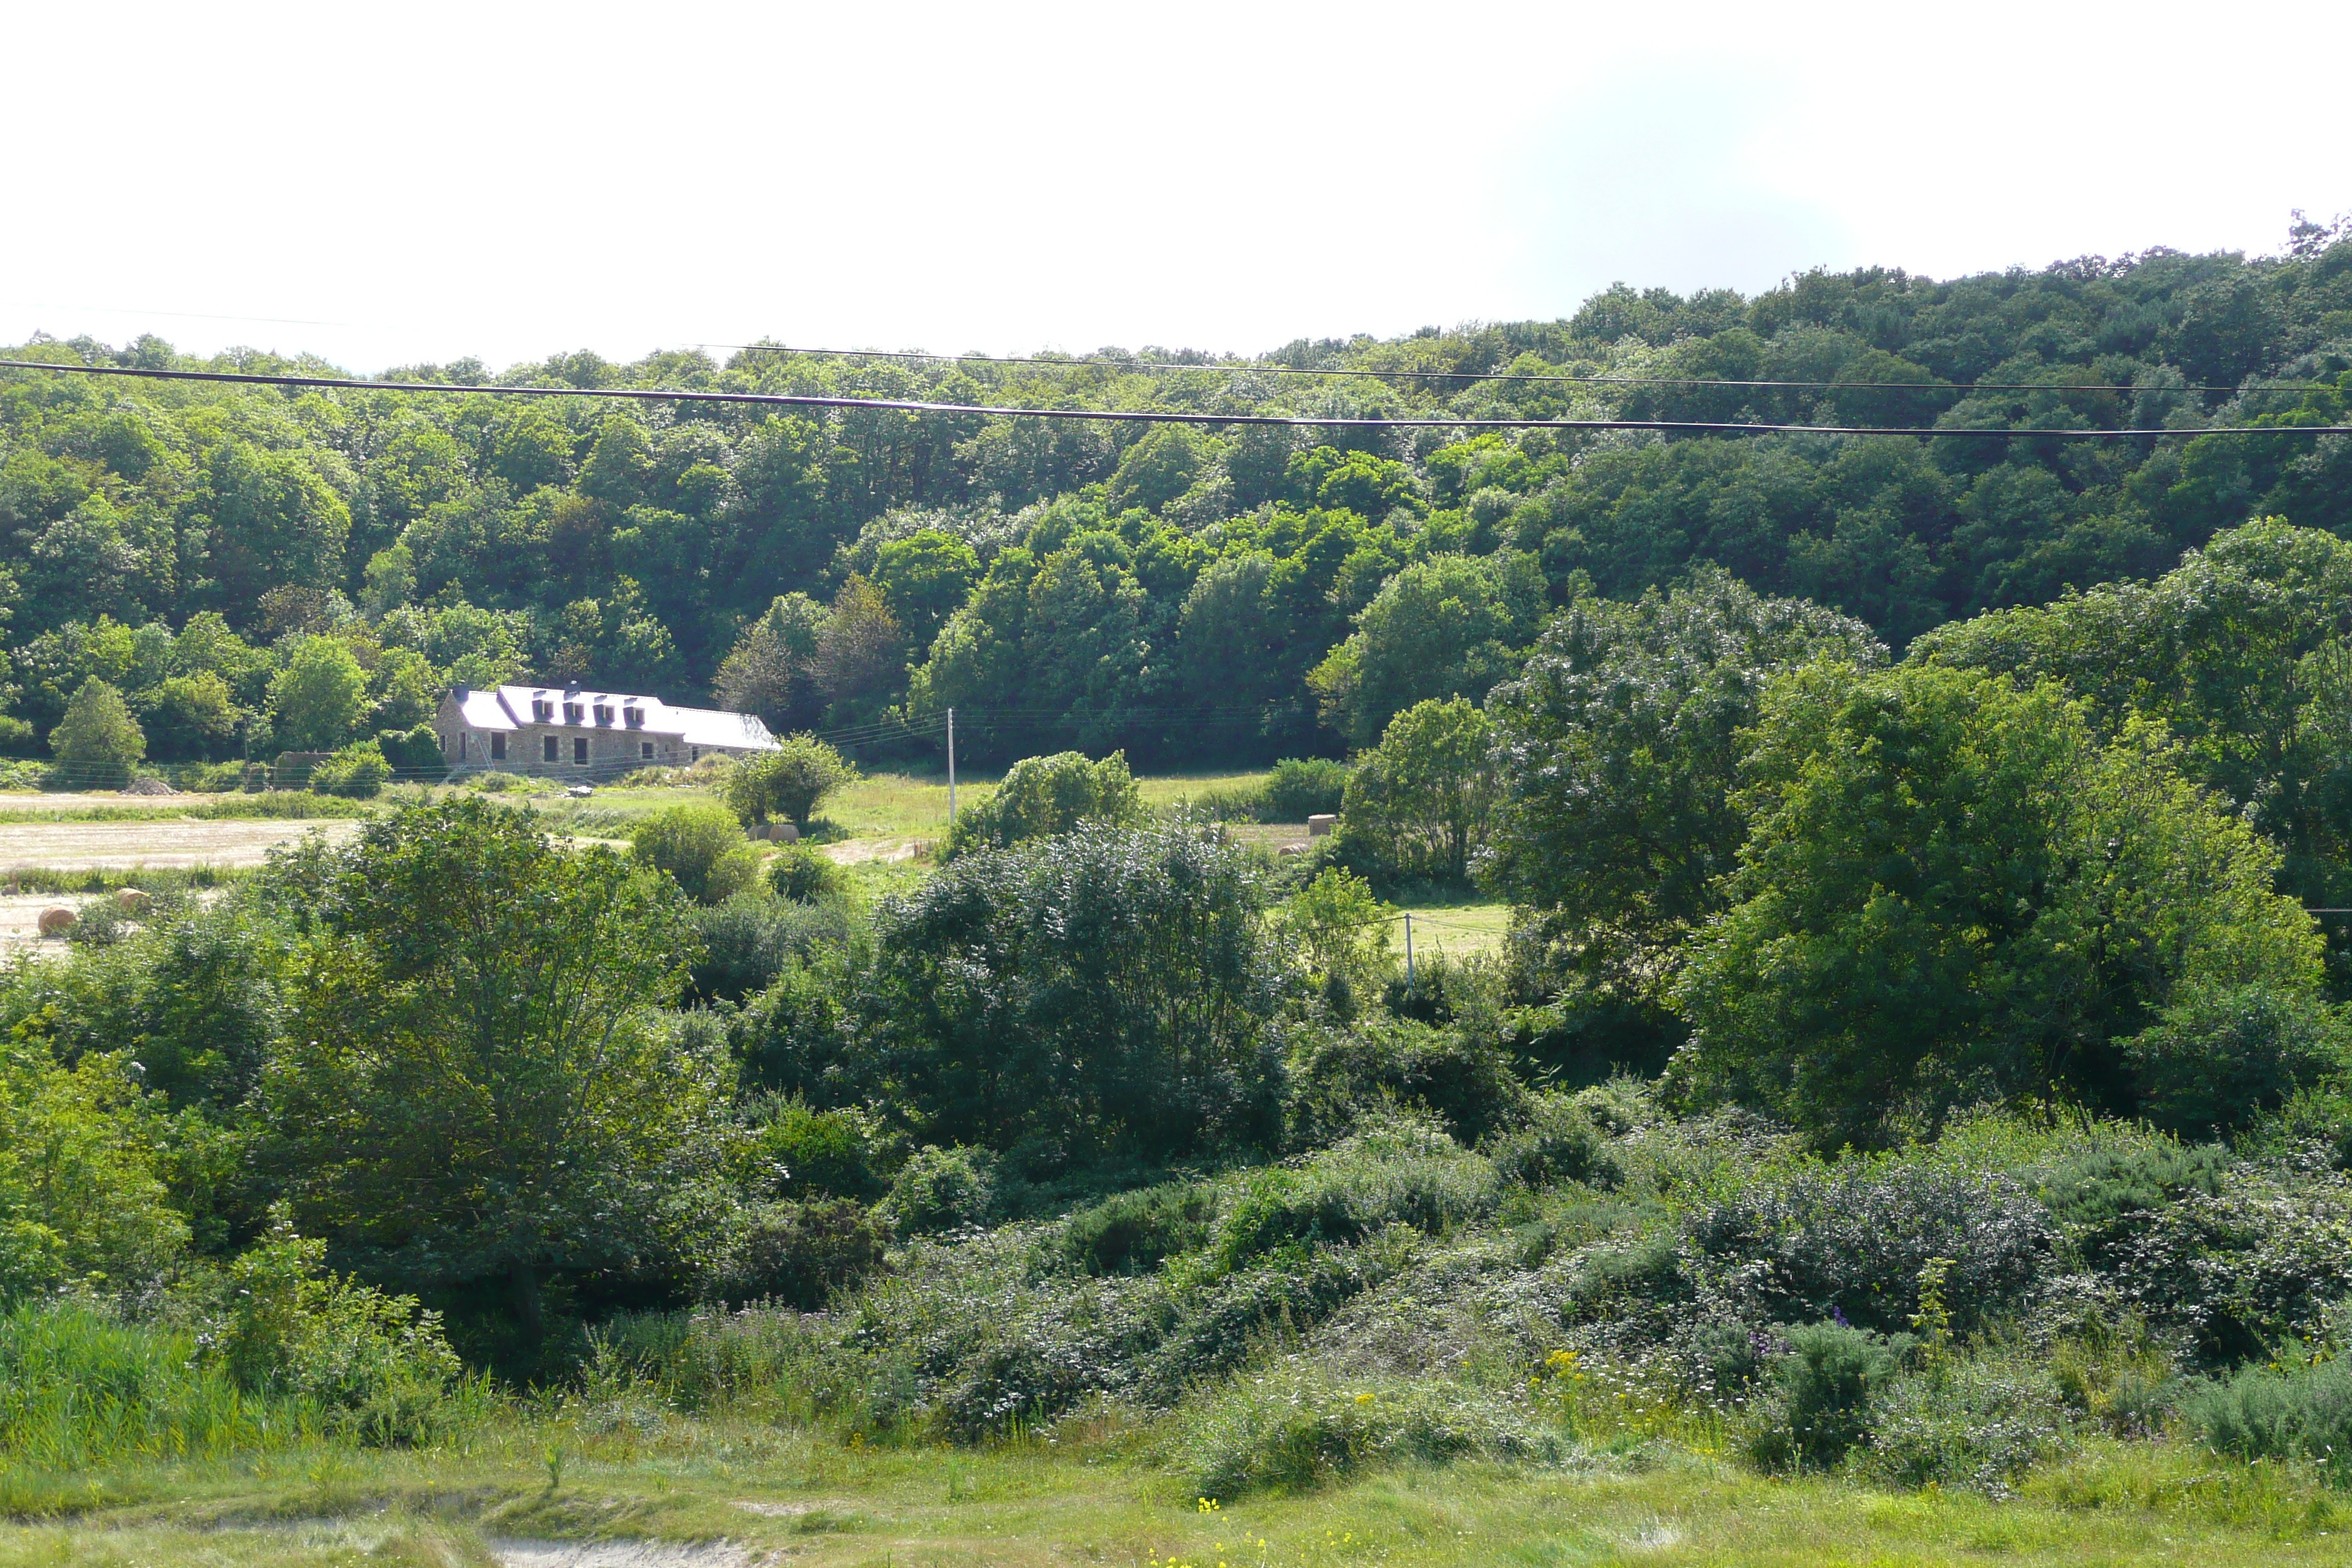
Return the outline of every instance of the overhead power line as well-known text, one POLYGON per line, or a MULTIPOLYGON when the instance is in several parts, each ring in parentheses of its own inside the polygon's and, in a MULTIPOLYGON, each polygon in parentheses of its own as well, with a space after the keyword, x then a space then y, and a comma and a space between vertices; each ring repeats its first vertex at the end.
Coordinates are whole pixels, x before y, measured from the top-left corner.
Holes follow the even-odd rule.
MULTIPOLYGON (((1981 391, 2087 391, 2119 395, 2150 392, 2234 393, 2245 389, 2233 385, 2200 384, 2146 389, 2110 383, 1873 382, 1649 376, 1603 373, 1589 374, 1451 371, 1430 369, 1318 368, 1265 364, 1122 359, 938 354, 908 351, 851 350, 766 344, 702 343, 698 347, 847 359, 883 359, 911 362, 1041 366, 1066 369, 1101 368, 1154 372, 1202 371, 1267 375, 1569 384, 1623 384, 1770 389, 1906 390, 1957 393, 1981 391)), ((2250 390, 2276 391, 2334 390, 2332 382, 2269 384, 2250 390)))
POLYGON ((1112 423, 1366 429, 1548 429, 1586 431, 1653 431, 1690 434, 1797 434, 1853 437, 1973 437, 2010 439, 2128 439, 2208 435, 2352 435, 2352 426, 2212 426, 2192 429, 2132 428, 1878 426, 1645 419, 1329 416, 1194 413, 1167 410, 1033 408, 834 395, 654 388, 589 388, 354 380, 351 378, 67 363, 0 359, 0 369, 170 381, 281 386, 343 391, 535 397, 565 397, 658 403, 694 403, 898 412, 917 415, 1056 419, 1112 423))

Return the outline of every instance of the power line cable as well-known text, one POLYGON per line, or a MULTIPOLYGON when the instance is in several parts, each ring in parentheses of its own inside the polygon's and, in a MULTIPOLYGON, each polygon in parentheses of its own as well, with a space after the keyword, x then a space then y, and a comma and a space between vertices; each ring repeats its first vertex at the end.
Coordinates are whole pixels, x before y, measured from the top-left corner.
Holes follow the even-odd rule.
POLYGON ((595 388, 362 381, 347 378, 250 373, 208 372, 0 360, 0 369, 188 382, 283 386, 358 392, 603 399, 660 403, 698 403, 824 408, 928 415, 1058 419, 1116 423, 1366 429, 1552 429, 1587 431, 1654 431, 1667 433, 2079 440, 2191 437, 2202 435, 2352 435, 2352 426, 2210 426, 2191 429, 2131 428, 1873 426, 1637 419, 1326 416, 1218 414, 1158 410, 1030 408, 845 396, 647 388, 595 388))
POLYGON ((2234 393, 2246 390, 2273 391, 2335 390, 2334 383, 2279 384, 2251 388, 2209 384, 2144 389, 2108 383, 1866 382, 1646 376, 1605 372, 1588 375, 1494 372, 1462 372, 1428 369, 1313 368, 1246 363, 1239 363, 929 353, 908 351, 849 350, 764 344, 702 343, 698 347, 844 359, 877 358, 908 362, 1037 366, 1067 369, 1104 368, 1153 372, 1205 371, 1233 374, 1371 379, 1411 379, 1560 384, 1625 384, 1775 389, 1904 390, 1963 393, 1976 391, 2092 391, 2118 395, 2142 392, 2234 393))

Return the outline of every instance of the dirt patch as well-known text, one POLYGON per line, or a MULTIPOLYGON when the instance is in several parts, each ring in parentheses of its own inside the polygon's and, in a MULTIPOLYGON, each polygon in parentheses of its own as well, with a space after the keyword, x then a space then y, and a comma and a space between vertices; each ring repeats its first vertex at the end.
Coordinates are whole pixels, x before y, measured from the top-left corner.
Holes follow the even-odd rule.
POLYGON ((589 1542, 566 1542, 525 1538, 490 1538, 485 1542, 504 1568, 747 1568, 773 1562, 778 1554, 752 1550, 724 1540, 691 1544, 614 1540, 589 1542))
POLYGON ((169 819, 157 821, 112 823, 79 821, 47 824, 0 824, 0 868, 182 868, 195 866, 244 867, 261 864, 269 850, 315 831, 324 831, 331 841, 340 842, 356 832, 359 823, 349 819, 326 822, 294 819, 223 820, 169 819))
POLYGON ((1226 835, 1234 841, 1271 850, 1295 850, 1307 848, 1312 840, 1307 824, 1270 824, 1229 822, 1223 825, 1226 835))
POLYGON ((835 863, 844 866, 866 863, 896 863, 912 860, 916 856, 923 841, 913 838, 863 838, 821 847, 821 852, 835 863))

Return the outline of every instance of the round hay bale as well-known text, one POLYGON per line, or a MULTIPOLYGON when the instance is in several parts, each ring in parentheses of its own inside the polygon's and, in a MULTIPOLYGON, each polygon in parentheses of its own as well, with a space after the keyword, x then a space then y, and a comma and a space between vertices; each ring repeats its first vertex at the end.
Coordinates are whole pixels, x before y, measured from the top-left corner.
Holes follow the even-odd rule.
POLYGON ((61 935, 71 930, 78 921, 77 913, 69 908, 55 907, 43 911, 38 918, 37 926, 40 934, 45 937, 61 935))
POLYGON ((135 887, 124 887, 116 893, 116 903, 124 913, 135 916, 145 911, 151 901, 150 896, 135 887))

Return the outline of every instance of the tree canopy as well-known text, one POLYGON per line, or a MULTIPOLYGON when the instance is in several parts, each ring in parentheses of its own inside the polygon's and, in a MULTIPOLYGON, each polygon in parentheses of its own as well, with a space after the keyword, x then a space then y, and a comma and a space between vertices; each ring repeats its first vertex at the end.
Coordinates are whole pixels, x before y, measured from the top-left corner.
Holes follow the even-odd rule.
MULTIPOLYGON (((2167 438, 2101 442, 1605 433, 1049 425, 996 416, 478 399, 369 389, 303 391, 0 374, 0 596, 18 714, 41 734, 89 678, 115 685, 165 757, 226 755, 307 636, 345 644, 365 675, 364 712, 317 749, 412 723, 416 691, 525 676, 688 697, 712 688, 782 730, 960 714, 959 740, 975 763, 1067 745, 1147 759, 1270 759, 1371 745, 1392 714, 1427 698, 1484 698, 1557 611, 1590 595, 1629 603, 1712 564, 1771 597, 1803 597, 1861 622, 1896 652, 1954 619, 2058 600, 2068 587, 2152 576, 2256 512, 2328 534, 2352 527, 2352 444, 2282 433, 2347 417, 2352 241, 2332 232, 2270 258, 2166 252, 1945 279, 1880 268, 1806 272, 1757 296, 1612 288, 1562 320, 1287 345, 1234 374, 1157 350, 1120 363, 886 362, 771 352, 660 353, 629 365, 579 353, 489 375, 476 367, 410 366, 423 379, 804 393, 1088 409, 1447 418, 1574 416, 2178 430, 2167 438)), ((37 340, 13 355, 112 364, 267 371, 297 363, 252 353, 198 362, 152 338, 125 347, 37 340)))
POLYGON ((1675 995, 1695 1027, 1679 1070, 1769 1105, 1832 1138, 1879 1142, 1905 1125, 1929 1126, 1956 1105, 2059 1095, 2129 1111, 2141 1094, 2123 1059, 2124 1044, 2191 996, 2251 986, 2290 1000, 2318 994, 2321 939, 2309 915, 2272 889, 2278 851, 2181 775, 2178 748, 2143 721, 2105 742, 2064 690, 1924 664, 1875 672, 1822 660, 1781 679, 1766 695, 1737 804, 1750 824, 1722 917, 1696 934, 1675 995))
POLYGON ((542 1271, 608 1266, 675 1243, 698 1145, 711 1138, 729 1069, 680 1034, 657 1010, 676 998, 695 950, 682 900, 673 886, 602 848, 575 852, 551 843, 526 816, 465 798, 375 821, 317 869, 317 932, 293 974, 288 999, 294 1021, 264 1089, 299 1222, 387 1274, 425 1285, 488 1277, 509 1281, 521 1322, 536 1329, 542 1271))

